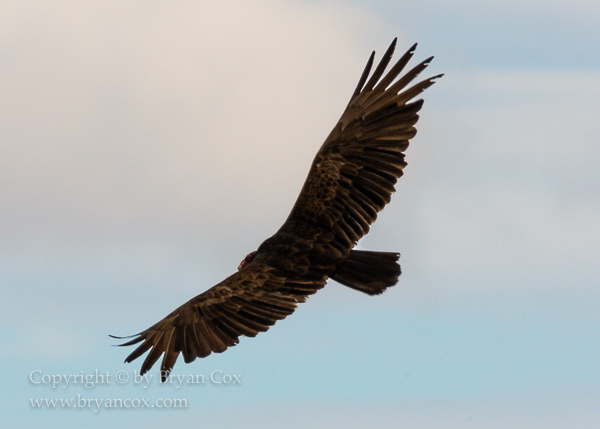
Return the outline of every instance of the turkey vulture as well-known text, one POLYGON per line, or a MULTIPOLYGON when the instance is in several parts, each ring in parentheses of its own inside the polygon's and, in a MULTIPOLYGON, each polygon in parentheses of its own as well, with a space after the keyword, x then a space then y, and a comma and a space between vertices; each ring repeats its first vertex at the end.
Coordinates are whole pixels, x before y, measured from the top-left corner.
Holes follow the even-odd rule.
POLYGON ((428 58, 400 78, 396 79, 413 55, 416 45, 412 46, 384 76, 384 72, 392 58, 397 39, 394 40, 369 79, 375 52, 370 57, 350 101, 340 119, 317 153, 296 203, 282 227, 242 261, 236 273, 182 305, 157 323, 136 335, 121 347, 141 343, 124 361, 129 363, 149 351, 141 367, 141 374, 147 373, 162 355, 161 380, 165 380, 181 353, 186 364, 213 352, 220 353, 237 344, 241 335, 253 337, 292 313, 298 305, 324 286, 329 278, 358 291, 375 296, 396 284, 400 274, 399 253, 353 250, 359 239, 366 235, 378 214, 390 200, 396 182, 406 165, 403 154, 416 132, 415 125, 424 100, 411 101, 443 75, 434 76, 405 89, 428 65, 433 57, 428 58))

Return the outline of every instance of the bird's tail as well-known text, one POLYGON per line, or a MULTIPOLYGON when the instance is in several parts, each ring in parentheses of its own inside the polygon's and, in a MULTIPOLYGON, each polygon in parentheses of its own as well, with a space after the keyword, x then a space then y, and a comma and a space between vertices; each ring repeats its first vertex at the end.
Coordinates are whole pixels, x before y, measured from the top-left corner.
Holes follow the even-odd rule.
POLYGON ((331 277, 331 278, 340 283, 353 289, 372 295, 382 294, 387 288, 396 284, 401 273, 400 265, 397 262, 400 256, 400 253, 370 251, 352 250, 349 256, 344 263, 331 277))

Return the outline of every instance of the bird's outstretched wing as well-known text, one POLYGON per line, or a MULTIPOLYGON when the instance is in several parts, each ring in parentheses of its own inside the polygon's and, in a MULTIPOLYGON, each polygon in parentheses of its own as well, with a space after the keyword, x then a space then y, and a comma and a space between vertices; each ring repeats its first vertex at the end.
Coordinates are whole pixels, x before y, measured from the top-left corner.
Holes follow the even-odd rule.
POLYGON ((299 224, 306 223, 319 226, 335 234, 335 244, 343 252, 352 248, 360 238, 367 234, 377 215, 390 200, 395 185, 405 166, 404 153, 416 131, 415 125, 419 118, 417 113, 423 105, 423 100, 411 101, 443 75, 438 75, 424 80, 406 89, 409 84, 424 70, 433 58, 426 59, 400 78, 396 79, 411 58, 416 48, 416 44, 403 55, 383 78, 384 72, 392 58, 396 43, 395 38, 369 79, 374 57, 373 52, 347 107, 336 125, 316 155, 302 190, 282 230, 294 228, 299 224))
POLYGON ((287 220, 276 234, 265 241, 258 249, 253 260, 235 274, 184 304, 155 325, 136 335, 122 346, 139 345, 125 360, 129 363, 149 351, 140 373, 146 373, 164 353, 160 377, 164 381, 179 355, 183 354, 186 363, 214 352, 219 353, 236 344, 240 335, 253 337, 293 312, 298 304, 324 286, 329 277, 368 293, 378 293, 397 280, 400 270, 396 262, 398 255, 393 253, 365 252, 350 252, 358 240, 366 234, 379 213, 389 201, 396 182, 405 166, 404 153, 410 140, 416 133, 415 126, 423 100, 410 101, 442 75, 435 76, 408 87, 433 58, 426 59, 401 78, 397 78, 414 53, 415 45, 384 75, 396 45, 395 39, 370 77, 374 54, 372 54, 348 105, 339 121, 316 155, 302 190, 287 220), (347 279, 349 274, 360 273, 364 264, 367 270, 379 271, 383 267, 384 284, 378 289, 371 290, 358 287, 347 279), (343 270, 351 260, 355 267, 343 270))
POLYGON ((301 277, 288 277, 285 273, 257 261, 242 269, 215 286, 182 305, 159 322, 137 335, 131 340, 120 346, 128 346, 141 343, 124 361, 131 362, 150 350, 141 368, 141 374, 146 373, 164 353, 161 368, 161 380, 164 381, 181 353, 186 363, 207 356, 213 352, 220 353, 237 344, 239 335, 254 337, 260 332, 264 332, 278 320, 283 319, 294 311, 298 303, 305 301, 306 297, 323 287, 326 281, 326 276, 320 280, 307 280, 301 277))

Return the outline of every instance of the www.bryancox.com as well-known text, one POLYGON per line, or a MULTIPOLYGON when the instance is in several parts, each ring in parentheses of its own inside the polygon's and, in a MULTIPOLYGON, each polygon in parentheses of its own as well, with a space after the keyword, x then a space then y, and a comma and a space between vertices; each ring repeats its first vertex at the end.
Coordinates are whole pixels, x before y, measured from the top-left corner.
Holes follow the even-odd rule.
POLYGON ((97 412, 102 408, 122 408, 126 409, 133 408, 188 408, 188 401, 184 398, 160 398, 153 400, 145 398, 88 398, 82 397, 79 393, 75 398, 40 398, 30 399, 31 408, 44 408, 49 409, 60 408, 64 409, 75 408, 87 408, 97 412))

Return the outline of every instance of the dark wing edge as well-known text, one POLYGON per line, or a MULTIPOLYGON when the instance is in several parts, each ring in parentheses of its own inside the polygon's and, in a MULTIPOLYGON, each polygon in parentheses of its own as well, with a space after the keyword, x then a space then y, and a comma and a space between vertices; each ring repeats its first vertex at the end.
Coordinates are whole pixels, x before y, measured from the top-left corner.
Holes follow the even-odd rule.
POLYGON ((391 68, 384 77, 384 72, 392 59, 397 39, 394 40, 369 79, 375 52, 370 57, 350 101, 340 119, 316 155, 304 185, 285 225, 295 225, 299 222, 319 225, 335 234, 335 242, 341 251, 349 250, 366 234, 379 213, 391 199, 398 178, 402 176, 405 165, 404 154, 410 139, 416 135, 415 125, 419 118, 418 113, 424 103, 422 99, 411 101, 443 75, 436 75, 408 87, 411 82, 429 65, 433 57, 427 58, 398 79, 400 74, 414 54, 417 44, 413 45, 391 68))
MULTIPOLYGON (((287 278, 275 269, 263 264, 251 264, 212 288, 185 303, 153 326, 133 336, 131 340, 118 346, 129 346, 141 343, 124 361, 130 363, 149 351, 141 367, 140 375, 146 374, 164 354, 160 370, 161 381, 165 382, 179 355, 183 354, 184 361, 188 363, 215 353, 220 353, 237 344, 240 336, 254 337, 260 332, 265 332, 278 321, 293 313, 298 303, 304 302, 307 296, 315 293, 324 286, 326 279, 309 281, 301 278, 287 278)), ((110 336, 117 339, 131 338, 110 336)))

